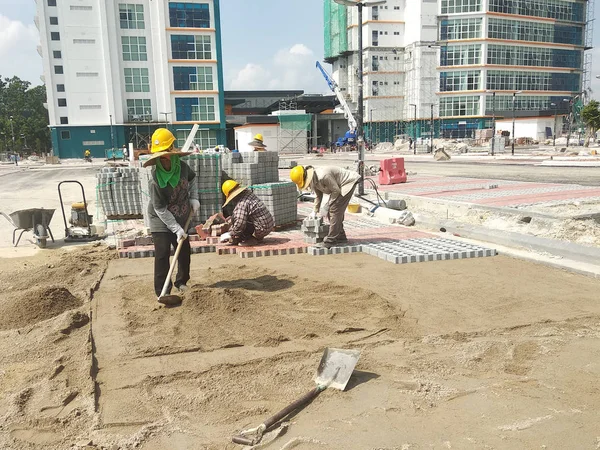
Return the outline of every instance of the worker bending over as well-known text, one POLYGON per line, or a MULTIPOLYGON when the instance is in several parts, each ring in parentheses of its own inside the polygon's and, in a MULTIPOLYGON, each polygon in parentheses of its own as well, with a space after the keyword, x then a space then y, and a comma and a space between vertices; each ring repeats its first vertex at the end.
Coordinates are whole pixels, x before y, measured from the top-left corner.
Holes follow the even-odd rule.
MULTIPOLYGON (((191 247, 184 227, 190 214, 198 211, 200 205, 198 199, 198 190, 194 188, 195 174, 186 163, 179 159, 187 153, 177 152, 174 148, 175 138, 169 130, 164 128, 158 128, 152 136, 151 156, 142 166, 147 167, 153 164, 152 177, 150 183, 150 202, 148 208, 148 213, 150 220, 150 228, 152 235, 155 249, 154 272, 154 286, 156 294, 160 296, 170 268, 170 260, 171 246, 176 248, 179 241, 184 240, 178 259, 178 272, 174 283, 176 288, 183 292, 187 289, 187 283, 190 278, 191 247)), ((171 291, 172 286, 170 284, 167 293, 171 291)))
POLYGON ((221 187, 226 199, 223 208, 230 203, 236 204, 231 216, 228 220, 231 225, 230 231, 221 236, 221 242, 229 242, 235 245, 246 246, 256 245, 262 241, 274 228, 274 218, 260 199, 253 193, 245 187, 240 186, 235 180, 226 180, 221 187))
POLYGON ((291 170, 290 179, 302 190, 312 190, 316 195, 312 217, 316 217, 320 210, 324 193, 329 195, 328 209, 330 224, 329 233, 324 239, 322 244, 318 244, 319 247, 330 248, 336 244, 348 242, 343 224, 346 209, 352 197, 357 184, 361 176, 356 172, 332 166, 328 167, 296 166, 291 170))

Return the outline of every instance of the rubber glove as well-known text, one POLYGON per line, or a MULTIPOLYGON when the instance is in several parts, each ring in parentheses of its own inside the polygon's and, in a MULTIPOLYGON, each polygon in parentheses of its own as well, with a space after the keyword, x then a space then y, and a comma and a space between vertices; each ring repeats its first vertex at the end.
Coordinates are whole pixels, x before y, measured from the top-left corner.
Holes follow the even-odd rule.
POLYGON ((176 233, 177 237, 177 242, 187 239, 188 236, 187 235, 183 229, 183 228, 180 227, 177 231, 176 233))
POLYGON ((195 214, 197 213, 200 207, 200 202, 196 199, 190 199, 190 201, 189 202, 193 212, 195 214))
POLYGON ((227 233, 223 233, 220 237, 220 242, 226 242, 230 240, 231 238, 231 233, 229 232, 225 232, 227 233))

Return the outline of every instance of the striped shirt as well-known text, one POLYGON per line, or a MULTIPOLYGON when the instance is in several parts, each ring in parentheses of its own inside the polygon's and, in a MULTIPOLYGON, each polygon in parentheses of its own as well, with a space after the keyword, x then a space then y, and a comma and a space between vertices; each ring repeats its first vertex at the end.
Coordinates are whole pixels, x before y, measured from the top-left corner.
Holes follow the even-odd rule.
POLYGON ((274 226, 274 221, 273 217, 264 204, 250 190, 246 190, 239 195, 239 198, 232 214, 232 227, 230 231, 232 238, 241 238, 249 224, 254 226, 254 236, 259 239, 263 238, 273 230, 274 226))

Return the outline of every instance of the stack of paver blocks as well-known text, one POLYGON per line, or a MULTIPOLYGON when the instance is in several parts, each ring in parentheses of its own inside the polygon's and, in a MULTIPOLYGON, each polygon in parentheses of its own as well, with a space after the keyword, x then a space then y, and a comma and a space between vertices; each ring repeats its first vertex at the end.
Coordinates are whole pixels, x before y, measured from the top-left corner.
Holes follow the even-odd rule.
POLYGON ((222 207, 223 197, 221 190, 222 180, 222 155, 218 154, 194 154, 184 159, 196 175, 195 182, 195 188, 199 193, 200 208, 198 212, 194 217, 192 221, 192 226, 203 223, 215 214, 220 212, 222 207))
POLYGON ((223 178, 233 179, 245 186, 251 186, 259 184, 270 183, 279 181, 279 174, 278 170, 279 156, 277 152, 244 152, 240 153, 223 154, 223 170, 224 174, 223 178))
POLYGON ((136 218, 143 216, 143 203, 141 195, 141 189, 139 169, 135 168, 103 168, 97 176, 98 186, 98 199, 103 210, 107 218, 118 217, 136 218))
POLYGON ((319 217, 314 219, 308 218, 305 219, 302 224, 301 229, 304 235, 304 242, 312 244, 316 244, 322 242, 324 238, 328 235, 329 231, 329 224, 324 224, 323 219, 319 217))
POLYGON ((253 192, 266 206, 273 217, 275 222, 275 226, 285 225, 297 221, 297 189, 295 184, 291 182, 275 182, 256 185, 252 186, 253 192))

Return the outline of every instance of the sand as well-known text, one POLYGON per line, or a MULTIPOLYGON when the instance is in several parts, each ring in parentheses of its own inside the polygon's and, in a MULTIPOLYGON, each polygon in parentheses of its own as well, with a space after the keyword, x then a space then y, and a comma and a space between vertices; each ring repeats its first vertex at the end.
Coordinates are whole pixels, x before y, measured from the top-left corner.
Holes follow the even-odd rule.
POLYGON ((152 259, 111 261, 111 253, 92 247, 73 256, 60 255, 27 261, 29 273, 17 259, 9 271, 0 264, 0 302, 15 295, 15 269, 23 278, 43 269, 57 271, 67 283, 57 283, 57 277, 36 279, 22 295, 63 287, 84 303, 52 317, 35 317, 22 328, 0 331, 0 449, 234 449, 230 435, 257 424, 315 386, 312 378, 325 346, 360 349, 362 355, 346 392, 328 390, 290 420, 288 431, 264 448, 330 449, 521 448, 595 448, 600 397, 594 385, 600 373, 600 306, 596 300, 600 281, 505 257, 396 266, 365 255, 274 257, 245 261, 235 256, 194 255, 192 287, 179 308, 160 307, 152 290, 152 259), (80 275, 89 267, 90 275, 80 275))

